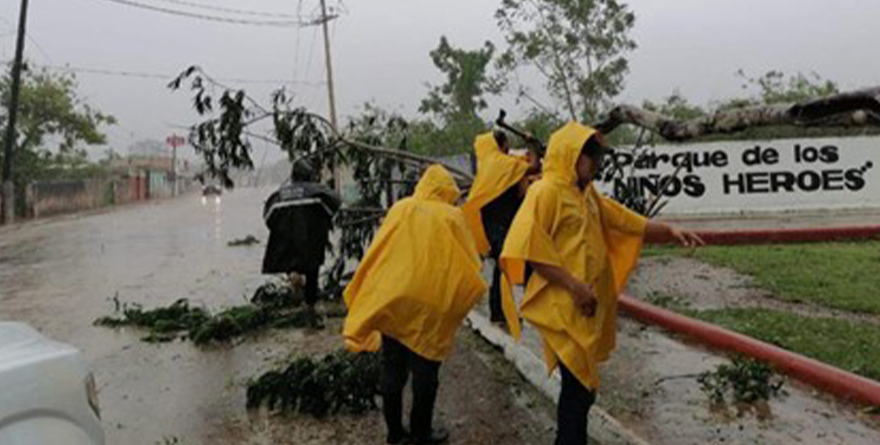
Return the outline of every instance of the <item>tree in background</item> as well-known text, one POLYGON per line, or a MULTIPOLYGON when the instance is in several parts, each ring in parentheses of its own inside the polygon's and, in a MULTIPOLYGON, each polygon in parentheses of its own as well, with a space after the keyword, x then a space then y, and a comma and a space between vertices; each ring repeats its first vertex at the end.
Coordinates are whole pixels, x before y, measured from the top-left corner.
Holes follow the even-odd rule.
POLYGON ((628 35, 635 22, 635 16, 624 3, 614 0, 504 0, 496 13, 498 25, 504 33, 508 47, 499 59, 499 66, 508 70, 529 66, 535 68, 546 80, 547 91, 562 103, 568 118, 593 123, 622 90, 629 67, 625 54, 636 48, 636 44, 628 35))
POLYGON ((486 41, 481 49, 467 50, 452 46, 444 35, 438 47, 429 53, 434 65, 445 77, 445 82, 440 85, 429 85, 430 90, 427 97, 421 101, 419 111, 433 117, 434 121, 422 122, 413 128, 421 134, 422 144, 417 144, 426 153, 437 155, 467 151, 471 144, 474 135, 485 130, 486 126, 478 114, 488 106, 484 96, 499 94, 503 90, 504 82, 501 76, 490 74, 489 69, 495 53, 495 46, 490 42, 486 41))
POLYGON ((646 100, 642 103, 644 109, 666 115, 674 119, 687 120, 706 116, 707 113, 705 109, 697 105, 692 104, 679 90, 675 90, 671 95, 665 98, 662 102, 656 103, 646 100))
POLYGON ((817 73, 813 72, 807 75, 800 72, 795 75, 787 76, 781 70, 772 70, 757 78, 750 78, 742 69, 736 74, 744 80, 743 89, 757 88, 757 97, 753 99, 753 104, 763 104, 794 103, 834 95, 840 93, 838 85, 834 82, 824 78, 817 73))
POLYGON ((489 75, 488 68, 495 52, 495 46, 490 42, 485 42, 483 48, 469 51, 451 46, 445 36, 442 36, 438 47, 429 53, 434 65, 446 76, 446 81, 441 85, 431 87, 428 97, 422 100, 419 111, 437 116, 445 123, 452 120, 478 118, 478 112, 488 107, 484 97, 485 94, 499 94, 502 90, 504 82, 500 77, 489 75))
MULTIPOLYGON (((18 212, 24 212, 24 194, 27 183, 39 180, 80 178, 94 173, 94 166, 90 163, 83 145, 100 145, 106 143, 106 137, 100 130, 100 126, 114 124, 115 118, 94 110, 77 95, 75 78, 71 75, 57 74, 44 70, 34 72, 26 68, 22 74, 21 95, 18 122, 18 132, 13 161, 13 180, 17 194, 18 212)), ((5 126, 8 121, 6 105, 9 101, 11 79, 7 75, 0 79, 0 135, 5 135, 5 126)), ((0 152, 0 163, 3 156, 0 152)))

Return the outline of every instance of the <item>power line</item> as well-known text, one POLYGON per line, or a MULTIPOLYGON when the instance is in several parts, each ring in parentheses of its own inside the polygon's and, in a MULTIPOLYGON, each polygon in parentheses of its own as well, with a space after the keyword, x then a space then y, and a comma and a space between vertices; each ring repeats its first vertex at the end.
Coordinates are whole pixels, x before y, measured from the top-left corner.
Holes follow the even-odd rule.
MULTIPOLYGON (((157 79, 168 81, 176 77, 177 75, 150 72, 115 70, 96 68, 75 67, 67 65, 63 66, 53 65, 29 64, 38 68, 44 68, 52 70, 79 73, 138 78, 157 79)), ((270 79, 236 78, 217 78, 216 80, 224 82, 244 84, 277 84, 300 85, 314 87, 323 87, 324 82, 320 81, 294 80, 270 79)))
POLYGON ((196 8, 221 12, 244 15, 263 17, 292 18, 298 20, 299 16, 288 14, 272 12, 259 11, 222 7, 180 0, 156 0, 163 2, 196 8))
MULTIPOLYGON (((33 33, 27 33, 25 37, 26 37, 49 63, 53 63, 52 58, 48 54, 31 34, 33 33)), ((17 25, 13 23, 4 17, 0 16, 0 20, 9 25, 10 29, 9 34, 0 34, 0 37, 5 37, 12 36, 16 35, 18 30, 17 25)))
POLYGON ((225 17, 182 11, 174 9, 151 5, 131 0, 101 0, 127 6, 184 17, 217 22, 242 25, 264 26, 277 27, 296 27, 313 26, 320 23, 313 20, 300 20, 270 21, 241 19, 225 17))

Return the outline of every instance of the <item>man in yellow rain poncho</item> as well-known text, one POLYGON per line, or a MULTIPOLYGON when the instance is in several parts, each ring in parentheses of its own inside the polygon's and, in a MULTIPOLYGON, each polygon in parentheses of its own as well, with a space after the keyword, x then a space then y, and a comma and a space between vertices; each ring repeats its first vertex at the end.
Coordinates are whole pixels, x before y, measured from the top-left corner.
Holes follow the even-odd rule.
POLYGON ((413 403, 410 421, 412 439, 417 443, 441 443, 448 439, 448 432, 432 428, 433 409, 438 386, 438 373, 441 363, 451 352, 456 332, 466 315, 485 292, 487 287, 480 274, 480 260, 471 234, 460 209, 453 207, 461 192, 443 166, 435 165, 428 168, 419 182, 412 197, 401 200, 392 207, 344 294, 349 311, 343 331, 347 347, 353 351, 377 351, 381 346, 383 357, 382 386, 384 415, 388 432, 387 443, 401 443, 407 435, 402 426, 402 394, 409 372, 413 375, 413 403))
POLYGON ((511 223, 522 202, 527 188, 527 174, 537 171, 539 165, 531 165, 523 159, 508 154, 508 140, 504 132, 497 131, 493 133, 486 133, 476 137, 474 145, 477 162, 477 173, 466 202, 462 208, 468 223, 474 235, 479 253, 484 256, 488 254, 494 261, 493 277, 489 297, 490 319, 494 322, 504 322, 501 292, 501 271, 498 260, 511 223))
POLYGON ((562 388, 558 404, 556 445, 584 445, 587 441, 587 416, 599 385, 598 367, 615 347, 617 298, 635 264, 646 234, 668 234, 688 246, 702 245, 702 239, 690 232, 683 232, 662 223, 650 222, 614 201, 600 195, 592 185, 592 180, 599 172, 605 148, 596 130, 571 122, 552 135, 544 161, 543 178, 531 186, 520 210, 515 217, 501 255, 502 268, 513 284, 523 283, 525 264, 529 263, 535 272, 528 281, 521 307, 522 316, 536 328, 543 339, 546 363, 550 371, 559 366, 562 377, 562 388))

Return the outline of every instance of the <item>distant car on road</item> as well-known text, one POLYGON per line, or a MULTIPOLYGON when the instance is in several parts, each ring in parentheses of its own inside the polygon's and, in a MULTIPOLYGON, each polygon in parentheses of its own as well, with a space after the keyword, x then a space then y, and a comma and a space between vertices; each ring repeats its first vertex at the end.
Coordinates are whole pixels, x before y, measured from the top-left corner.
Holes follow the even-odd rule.
POLYGON ((202 205, 206 205, 208 203, 209 197, 214 196, 214 203, 218 205, 221 203, 222 188, 218 186, 214 185, 205 185, 202 190, 202 194, 201 201, 202 205))
POLYGON ((214 185, 207 185, 202 188, 202 196, 219 196, 223 194, 223 189, 214 185))
POLYGON ((222 190, 220 187, 213 185, 206 185, 205 187, 204 185, 202 192, 203 196, 207 197, 208 196, 218 196, 222 195, 222 190))
POLYGON ((74 445, 104 445, 96 387, 94 379, 81 352, 73 347, 46 338, 25 324, 13 322, 0 322, 0 444, 31 445, 57 444, 74 445))

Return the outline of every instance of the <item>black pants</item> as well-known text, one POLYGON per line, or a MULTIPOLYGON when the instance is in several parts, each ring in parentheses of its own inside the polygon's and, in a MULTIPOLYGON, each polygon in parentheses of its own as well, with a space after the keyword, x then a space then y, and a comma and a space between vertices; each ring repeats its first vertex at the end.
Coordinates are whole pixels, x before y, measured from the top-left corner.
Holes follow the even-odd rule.
POLYGON ((562 386, 558 404, 557 417, 557 434, 555 445, 585 445, 588 441, 587 429, 588 425, 588 414, 590 409, 595 401, 595 393, 587 388, 560 362, 559 366, 562 377, 562 386))
MULTIPOLYGON (((499 258, 492 258, 494 262, 492 280, 489 297, 490 319, 493 322, 501 322, 505 321, 505 317, 503 313, 501 290, 501 276, 502 274, 499 262, 499 258)), ((524 273, 525 285, 531 277, 532 271, 531 265, 527 263, 525 269, 524 273)))
POLYGON ((492 280, 489 297, 490 320, 494 322, 500 322, 505 320, 502 307, 501 286, 501 270, 498 257, 493 257, 492 259, 494 263, 493 268, 492 280))
POLYGON ((383 335, 382 342, 383 367, 381 381, 383 400, 383 412, 389 437, 401 437, 403 433, 402 419, 403 403, 403 390, 411 371, 413 380, 412 385, 413 403, 410 418, 410 430, 414 437, 426 437, 431 433, 433 413, 439 382, 438 378, 441 362, 432 361, 419 356, 395 339, 383 335))
POLYGON ((319 279, 319 268, 317 267, 306 269, 303 273, 305 280, 304 293, 305 301, 308 306, 314 306, 318 299, 319 279))

